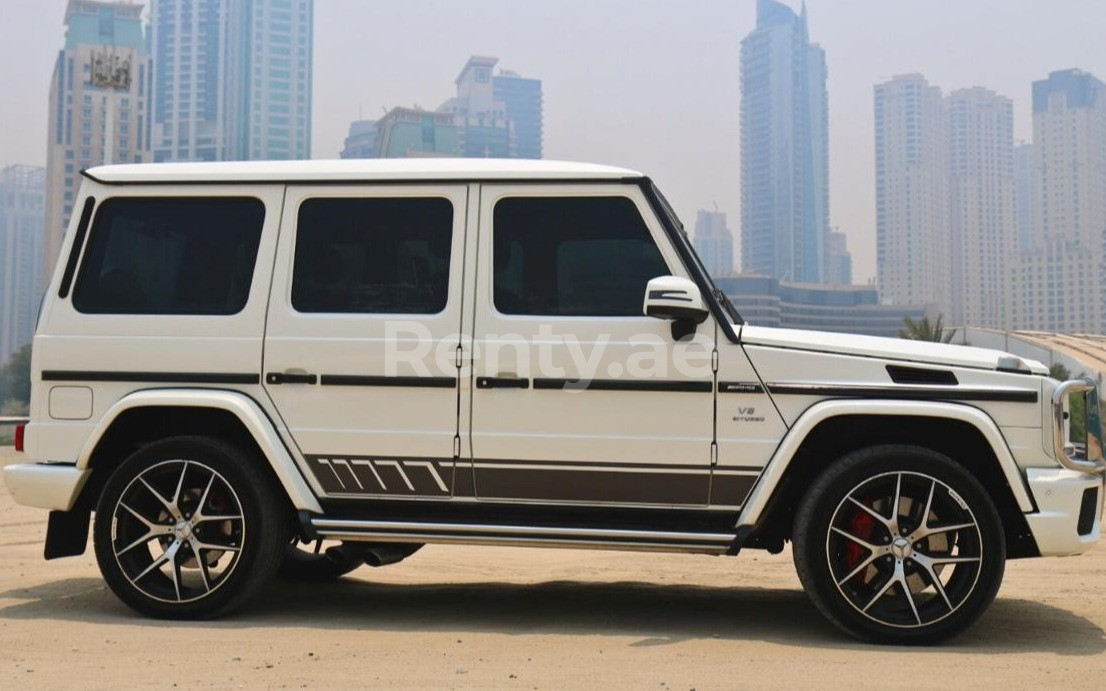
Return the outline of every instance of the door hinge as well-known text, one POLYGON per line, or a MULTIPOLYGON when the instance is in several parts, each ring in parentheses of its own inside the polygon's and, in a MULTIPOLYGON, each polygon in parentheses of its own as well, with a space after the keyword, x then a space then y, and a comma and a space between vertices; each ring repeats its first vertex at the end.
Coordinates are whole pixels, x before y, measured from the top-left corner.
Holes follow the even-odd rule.
POLYGON ((711 360, 712 366, 712 371, 717 372, 719 368, 719 353, 717 349, 712 350, 712 356, 711 360))
POLYGON ((712 467, 718 465, 718 447, 717 442, 712 442, 710 450, 710 464, 712 467))
POLYGON ((463 364, 463 349, 462 345, 458 344, 455 350, 455 365, 457 369, 461 369, 463 364))
POLYGON ((461 440, 459 435, 455 435, 453 439, 453 457, 455 461, 460 458, 461 444, 461 440))

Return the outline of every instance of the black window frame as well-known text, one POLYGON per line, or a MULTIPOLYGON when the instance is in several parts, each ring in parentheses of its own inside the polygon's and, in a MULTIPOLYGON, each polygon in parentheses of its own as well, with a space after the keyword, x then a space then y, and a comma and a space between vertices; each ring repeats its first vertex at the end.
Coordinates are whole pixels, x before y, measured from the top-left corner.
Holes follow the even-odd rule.
POLYGON ((408 316, 416 318, 429 318, 445 314, 449 308, 451 293, 451 277, 454 262, 459 260, 454 254, 457 232, 457 203, 448 195, 437 192, 414 194, 362 194, 306 196, 300 200, 296 209, 291 269, 288 275, 288 305, 295 314, 306 316, 385 317, 408 316), (444 272, 440 273, 442 280, 440 284, 442 296, 440 304, 432 311, 416 311, 404 310, 388 311, 376 309, 311 309, 302 304, 297 304, 297 286, 301 276, 299 272, 304 256, 301 252, 304 238, 303 218, 304 208, 315 203, 340 202, 366 203, 383 202, 428 202, 443 203, 448 210, 448 220, 444 227, 447 232, 444 245, 446 252, 444 259, 444 272))
MULTIPOLYGON (((186 195, 120 195, 103 198, 96 206, 81 250, 74 246, 74 251, 80 251, 79 264, 72 282, 71 303, 77 312, 86 315, 140 317, 232 317, 240 314, 247 308, 253 295, 253 285, 257 271, 259 254, 269 210, 265 200, 257 196, 236 194, 232 195, 190 194, 186 195), (91 305, 88 300, 93 298, 86 291, 99 289, 91 287, 93 278, 89 272, 94 265, 102 272, 105 257, 110 239, 104 240, 105 246, 98 245, 105 232, 103 223, 107 222, 115 206, 127 203, 161 203, 184 202, 204 204, 231 202, 248 203, 255 206, 259 214, 256 220, 256 235, 253 242, 253 257, 248 272, 237 278, 244 289, 241 295, 241 304, 225 310, 208 311, 204 310, 161 310, 116 308, 91 305)), ((95 278, 98 283, 103 277, 102 273, 95 278)), ((245 270, 244 264, 240 269, 245 270)))
MULTIPOLYGON (((502 202, 523 201, 577 200, 593 202, 615 200, 623 202, 634 211, 656 254, 664 271, 648 278, 674 274, 671 263, 662 250, 662 244, 648 222, 646 214, 632 195, 604 190, 597 193, 584 193, 568 192, 549 194, 513 193, 497 197, 492 205, 490 275, 491 307, 497 314, 510 318, 559 318, 582 319, 649 319, 642 311, 642 307, 647 281, 641 285, 641 289, 635 298, 633 311, 616 314, 606 314, 558 311, 521 311, 506 309, 500 304, 496 281, 500 268, 495 256, 499 235, 497 210, 502 202)), ((650 205, 646 207, 649 211, 653 211, 650 205)))

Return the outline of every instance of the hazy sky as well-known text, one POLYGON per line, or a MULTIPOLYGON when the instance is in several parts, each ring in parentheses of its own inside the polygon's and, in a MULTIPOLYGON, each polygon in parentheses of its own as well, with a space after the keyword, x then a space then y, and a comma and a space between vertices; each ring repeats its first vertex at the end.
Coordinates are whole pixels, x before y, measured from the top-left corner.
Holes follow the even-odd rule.
MULTIPOLYGON (((755 25, 755 0, 315 0, 314 158, 337 157, 351 120, 374 117, 397 104, 434 108, 453 93, 453 80, 471 53, 498 56, 501 67, 544 80, 546 157, 623 165, 646 172, 659 182, 689 227, 697 209, 717 207, 728 214, 730 229, 739 234, 739 42, 755 25)), ((1106 0, 808 0, 812 39, 825 47, 829 67, 831 223, 848 233, 857 283, 874 276, 875 236, 872 85, 893 75, 918 71, 945 90, 981 85, 1015 99, 1015 138, 1031 139, 1030 83, 1053 70, 1080 67, 1106 80, 1106 0)), ((65 0, 0 0, 0 165, 15 163, 45 164, 48 81, 62 40, 65 0)))

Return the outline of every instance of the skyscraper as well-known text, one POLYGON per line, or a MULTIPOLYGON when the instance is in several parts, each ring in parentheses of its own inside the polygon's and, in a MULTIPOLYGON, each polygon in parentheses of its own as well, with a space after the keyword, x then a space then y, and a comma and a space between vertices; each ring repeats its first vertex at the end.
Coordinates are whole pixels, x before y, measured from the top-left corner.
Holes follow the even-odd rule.
POLYGON ((834 230, 827 234, 826 251, 826 266, 825 283, 839 285, 852 285, 852 258, 847 246, 847 237, 845 233, 834 230))
POLYGON ((698 210, 696 220, 693 241, 694 247, 708 273, 715 278, 730 277, 734 270, 733 236, 726 224, 726 214, 716 211, 698 210))
POLYGON ((45 211, 45 168, 13 164, 0 171, 0 364, 6 362, 13 352, 32 340, 42 289, 44 267, 43 254, 45 211))
POLYGON ((1011 326, 1008 314, 1010 268, 1017 244, 1016 182, 1014 174, 1013 105, 1010 99, 983 88, 978 87, 953 91, 945 99, 950 170, 949 179, 950 239, 952 283, 951 319, 954 324, 1002 329, 1011 326))
POLYGON ((1033 221, 1034 196, 1033 187, 1033 148, 1032 144, 1020 144, 1015 147, 1014 158, 1016 189, 1018 251, 1025 251, 1030 250, 1034 244, 1033 221))
POLYGON ((351 123, 348 135, 344 142, 343 148, 339 155, 343 159, 368 158, 377 158, 378 121, 360 120, 351 123))
POLYGON ((828 230, 828 117, 825 52, 816 44, 810 44, 805 4, 800 15, 776 0, 757 0, 757 26, 741 43, 741 131, 742 267, 744 272, 767 275, 790 281, 822 282, 825 265, 825 237, 828 230))
POLYGON ((1104 297, 1104 244, 1106 240, 1106 84, 1087 72, 1071 69, 1051 73, 1047 79, 1032 83, 1033 119, 1032 173, 1032 248, 1020 255, 1012 274, 1016 287, 1013 304, 1013 319, 1015 328, 1067 332, 1106 333, 1106 301, 1104 297))
POLYGON ((69 0, 65 15, 65 41, 56 61, 49 93, 49 118, 47 147, 46 216, 44 259, 45 276, 52 272, 73 207, 82 169, 106 163, 141 162, 148 160, 149 146, 147 107, 149 70, 140 4, 94 0, 69 0))
POLYGON ((948 204, 948 147, 942 94, 938 87, 932 86, 919 74, 897 76, 874 87, 876 164, 877 286, 884 303, 900 305, 934 304, 938 312, 946 314, 951 306, 950 278, 950 220, 948 204))
POLYGON ((503 102, 507 118, 514 124, 516 147, 511 157, 527 159, 542 159, 543 143, 543 100, 541 80, 521 77, 513 71, 501 70, 493 79, 493 91, 495 99, 503 102))
POLYGON ((154 68, 154 154, 156 160, 223 160, 302 159, 310 158, 313 31, 313 0, 151 0, 151 46, 154 68))
POLYGON ((507 116, 505 103, 496 97, 493 82, 492 73, 498 59, 493 57, 471 56, 455 81, 457 91, 456 96, 445 102, 439 110, 452 112, 456 123, 460 128, 462 156, 466 157, 487 158, 509 158, 516 149, 517 144, 515 127, 507 116))

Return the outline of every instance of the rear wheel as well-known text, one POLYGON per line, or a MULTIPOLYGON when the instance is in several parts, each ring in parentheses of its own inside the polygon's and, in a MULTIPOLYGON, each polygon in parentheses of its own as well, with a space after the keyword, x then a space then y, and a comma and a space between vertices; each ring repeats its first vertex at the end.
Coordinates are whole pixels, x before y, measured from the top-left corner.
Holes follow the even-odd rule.
POLYGON ((800 504, 793 532, 794 556, 799 577, 812 601, 835 624, 856 637, 889 644, 931 644, 962 631, 979 617, 996 596, 1005 568, 1005 541, 998 513, 982 485, 966 470, 941 454, 920 447, 889 445, 865 449, 846 456, 815 481, 800 504))
POLYGON ((207 618, 221 615, 242 604, 273 574, 280 562, 289 528, 274 480, 246 454, 221 440, 199 437, 175 437, 150 444, 123 461, 107 481, 97 507, 94 526, 95 555, 106 582, 121 600, 142 614, 162 618, 207 618))

